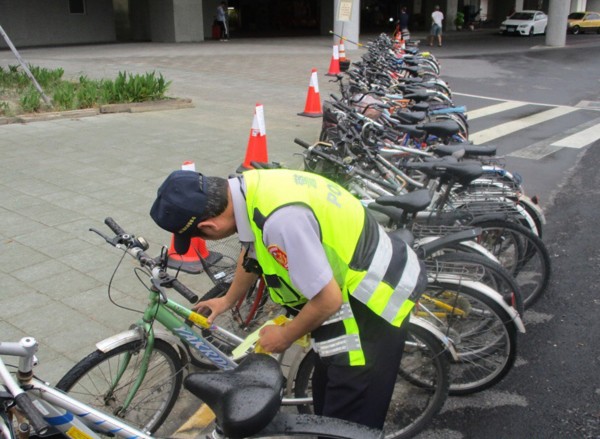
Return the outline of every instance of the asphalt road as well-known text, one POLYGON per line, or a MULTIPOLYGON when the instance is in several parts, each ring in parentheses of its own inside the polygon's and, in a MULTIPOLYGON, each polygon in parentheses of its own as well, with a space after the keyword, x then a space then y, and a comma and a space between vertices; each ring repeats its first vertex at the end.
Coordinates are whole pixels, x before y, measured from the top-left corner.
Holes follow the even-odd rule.
MULTIPOLYGON (((600 298, 595 290, 599 286, 600 240, 597 230, 597 216, 600 203, 600 177, 596 169, 600 159, 600 142, 596 141, 581 149, 559 148, 541 157, 531 159, 510 155, 515 151, 535 145, 543 151, 560 136, 598 122, 599 112, 591 110, 577 110, 562 117, 514 132, 493 141, 507 158, 507 168, 523 174, 528 192, 539 194, 545 207, 548 222, 544 230, 544 241, 550 250, 553 272, 551 283, 544 297, 524 314, 527 332, 519 338, 519 353, 516 365, 506 379, 491 389, 472 396, 450 398, 431 428, 419 438, 600 438, 600 325, 595 315, 600 309, 600 298)), ((600 102, 600 48, 598 36, 586 35, 589 39, 569 37, 569 42, 581 47, 564 49, 530 49, 506 53, 492 45, 500 36, 487 35, 476 41, 456 41, 453 49, 456 53, 436 53, 442 61, 444 76, 457 94, 455 100, 473 110, 479 107, 507 101, 524 101, 528 103, 509 112, 470 121, 470 130, 474 133, 557 106, 576 107, 581 101, 600 102), (490 46, 489 53, 468 53, 471 48, 486 44, 490 46)), ((526 39, 508 37, 515 46, 527 43, 526 39)), ((544 37, 534 37, 542 43, 544 37)))

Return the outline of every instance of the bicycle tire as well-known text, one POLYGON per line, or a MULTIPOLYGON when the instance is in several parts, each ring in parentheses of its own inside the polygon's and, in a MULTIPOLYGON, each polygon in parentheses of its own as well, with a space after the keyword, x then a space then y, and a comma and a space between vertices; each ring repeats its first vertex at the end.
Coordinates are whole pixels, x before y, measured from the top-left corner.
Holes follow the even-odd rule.
POLYGON ((452 340, 459 359, 451 362, 450 375, 450 395, 465 395, 478 392, 493 386, 505 377, 514 365, 517 349, 517 327, 509 313, 498 302, 481 291, 486 286, 478 287, 478 282, 463 282, 455 283, 437 280, 429 283, 425 293, 415 308, 419 316, 427 319, 436 326, 452 340), (427 312, 422 311, 423 307, 427 308, 426 297, 431 297, 450 305, 454 310, 449 313, 443 309, 437 309, 430 303, 427 312), (435 314, 436 318, 431 317, 431 313, 435 314), (445 319, 439 316, 445 314, 445 319), (460 314, 455 310, 462 310, 460 314))
POLYGON ((144 352, 144 342, 140 340, 129 342, 105 352, 97 350, 88 355, 67 372, 56 387, 90 406, 123 419, 129 424, 152 434, 157 431, 170 413, 177 400, 182 386, 183 372, 183 364, 176 350, 167 342, 157 339, 154 344, 145 378, 133 399, 126 413, 119 413, 124 399, 131 385, 139 374, 140 362, 144 352), (111 383, 121 363, 128 354, 132 355, 115 391, 110 391, 111 383))
MULTIPOLYGON (((409 324, 407 339, 394 391, 384 426, 385 439, 400 439, 412 437, 427 427, 433 418, 442 408, 446 400, 450 386, 449 375, 449 355, 442 343, 430 332, 421 327, 409 324)), ((294 397, 306 397, 310 392, 310 384, 316 353, 310 350, 300 364, 294 383, 294 397)), ((309 405, 298 406, 299 413, 309 413, 313 410, 309 405)))
POLYGON ((551 263, 549 253, 543 241, 535 234, 521 225, 507 221, 496 220, 486 221, 477 221, 476 217, 470 225, 483 228, 483 234, 476 240, 495 255, 507 271, 514 277, 520 289, 523 298, 524 308, 527 309, 540 299, 547 287, 551 276, 551 263))
POLYGON ((126 414, 118 413, 130 387, 137 377, 144 352, 144 342, 140 340, 132 341, 105 352, 95 350, 70 369, 55 387, 70 394, 78 400, 98 409, 123 419, 129 424, 139 429, 152 433, 159 429, 175 405, 183 382, 183 364, 177 352, 168 342, 156 339, 154 343, 146 377, 132 400, 126 414), (128 354, 132 355, 115 391, 110 391, 112 381, 116 372, 128 354))
POLYGON ((476 253, 470 253, 459 251, 454 252, 447 252, 434 257, 432 259, 444 262, 472 264, 483 268, 482 277, 478 281, 488 286, 498 292, 503 298, 506 303, 516 309, 519 314, 523 316, 525 309, 522 294, 519 286, 513 276, 500 264, 486 257, 476 253))

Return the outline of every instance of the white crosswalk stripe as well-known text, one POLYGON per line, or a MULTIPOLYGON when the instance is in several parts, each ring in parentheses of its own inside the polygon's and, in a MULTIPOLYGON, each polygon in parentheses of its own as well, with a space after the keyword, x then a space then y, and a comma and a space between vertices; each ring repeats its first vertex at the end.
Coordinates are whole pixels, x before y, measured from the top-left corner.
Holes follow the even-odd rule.
POLYGON ((560 106, 519 119, 502 124, 471 134, 469 138, 473 143, 478 144, 486 143, 504 136, 527 128, 535 125, 579 110, 579 109, 571 107, 560 106))
POLYGON ((586 146, 600 139, 600 123, 599 123, 581 131, 559 140, 551 144, 551 146, 561 147, 576 148, 578 149, 586 146))
POLYGON ((520 102, 514 101, 508 101, 497 104, 488 106, 471 111, 467 111, 468 120, 470 121, 478 118, 487 116, 509 110, 523 106, 527 105, 527 103, 520 102))

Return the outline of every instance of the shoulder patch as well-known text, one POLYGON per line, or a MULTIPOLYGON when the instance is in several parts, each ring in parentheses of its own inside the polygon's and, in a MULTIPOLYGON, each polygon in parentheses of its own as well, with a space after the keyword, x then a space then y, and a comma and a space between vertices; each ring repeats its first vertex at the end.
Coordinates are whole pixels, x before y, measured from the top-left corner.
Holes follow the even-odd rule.
POLYGON ((287 270, 288 269, 288 265, 287 254, 276 245, 271 245, 268 247, 268 251, 274 258, 279 264, 287 270))

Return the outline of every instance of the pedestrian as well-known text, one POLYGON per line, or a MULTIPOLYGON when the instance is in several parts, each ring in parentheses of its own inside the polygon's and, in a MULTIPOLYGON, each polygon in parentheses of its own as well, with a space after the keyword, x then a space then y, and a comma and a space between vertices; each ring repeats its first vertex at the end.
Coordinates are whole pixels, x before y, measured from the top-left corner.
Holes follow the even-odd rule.
POLYGON ((402 39, 406 41, 410 40, 410 33, 408 25, 409 23, 409 15, 407 11, 407 7, 403 6, 401 9, 401 12, 399 18, 399 25, 402 37, 402 39))
POLYGON ((237 232, 242 246, 234 279, 225 296, 198 303, 193 308, 208 315, 209 322, 233 306, 262 274, 274 301, 285 306, 295 317, 283 326, 270 325, 260 329, 259 344, 265 351, 276 353, 283 352, 296 340, 309 333, 317 356, 312 385, 315 413, 359 423, 375 428, 382 429, 393 391, 405 342, 407 316, 427 283, 425 268, 411 248, 398 238, 389 236, 356 198, 340 186, 319 175, 298 171, 276 169, 272 170, 251 170, 233 178, 208 177, 193 171, 176 170, 161 184, 150 214, 160 227, 174 234, 173 244, 176 252, 185 254, 194 235, 208 240, 223 239, 237 232))
POLYGON ((438 42, 438 46, 441 47, 442 45, 442 23, 444 19, 444 14, 440 10, 439 5, 436 5, 431 15, 432 21, 431 29, 430 33, 429 46, 433 46, 434 39, 437 37, 438 42))
POLYGON ((220 29, 220 41, 228 41, 229 37, 227 14, 227 7, 226 2, 222 1, 217 8, 216 15, 216 21, 220 29))

